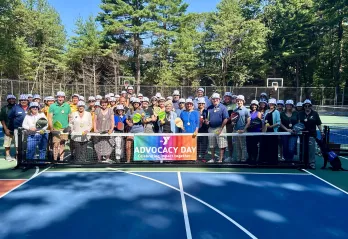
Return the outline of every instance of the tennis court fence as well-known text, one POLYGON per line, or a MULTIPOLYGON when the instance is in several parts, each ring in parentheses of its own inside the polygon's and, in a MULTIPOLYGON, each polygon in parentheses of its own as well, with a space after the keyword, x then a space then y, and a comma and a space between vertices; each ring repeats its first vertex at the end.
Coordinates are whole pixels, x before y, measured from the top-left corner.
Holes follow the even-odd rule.
POLYGON ((123 167, 141 167, 154 166, 165 167, 169 166, 182 167, 263 167, 308 168, 308 151, 309 137, 306 131, 296 135, 285 132, 271 133, 223 133, 219 136, 214 133, 200 133, 195 136, 191 134, 144 134, 114 133, 110 134, 90 133, 86 135, 73 133, 69 134, 54 132, 32 132, 19 128, 18 135, 18 167, 33 165, 51 164, 56 166, 83 167, 108 167, 112 166, 123 167), (220 148, 226 147, 225 152, 221 152, 220 148), (222 162, 218 162, 222 156, 222 162))

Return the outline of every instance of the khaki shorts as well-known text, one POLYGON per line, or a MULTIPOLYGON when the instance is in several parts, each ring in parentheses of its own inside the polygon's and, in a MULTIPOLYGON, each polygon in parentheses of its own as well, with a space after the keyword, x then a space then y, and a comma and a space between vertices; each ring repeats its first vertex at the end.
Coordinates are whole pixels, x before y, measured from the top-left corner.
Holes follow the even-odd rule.
POLYGON ((4 142, 3 146, 4 148, 8 148, 11 147, 12 140, 15 138, 12 136, 8 137, 10 136, 5 135, 4 138, 4 142))
MULTIPOLYGON (((228 145, 226 136, 220 136, 216 135, 214 136, 210 136, 208 137, 209 141, 209 147, 211 148, 215 148, 216 146, 217 145, 220 149, 228 147, 226 146, 228 145)), ((215 131, 219 128, 209 128, 208 131, 210 133, 215 133, 215 131)), ((226 133, 226 128, 225 126, 221 133, 226 133)))

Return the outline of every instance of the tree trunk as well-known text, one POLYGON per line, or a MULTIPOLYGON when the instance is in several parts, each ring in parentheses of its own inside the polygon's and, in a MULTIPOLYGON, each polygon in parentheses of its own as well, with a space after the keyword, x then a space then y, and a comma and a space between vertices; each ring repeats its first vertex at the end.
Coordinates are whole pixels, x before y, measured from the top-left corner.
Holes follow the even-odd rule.
POLYGON ((296 101, 298 102, 300 98, 299 85, 300 87, 299 76, 299 59, 297 56, 296 63, 296 101))
POLYGON ((134 34, 134 45, 135 43, 134 50, 134 55, 136 66, 136 72, 135 76, 137 87, 137 93, 141 92, 140 91, 140 78, 141 74, 140 63, 140 38, 139 34, 134 34))
POLYGON ((97 87, 96 76, 96 64, 94 59, 93 62, 93 83, 94 95, 98 94, 95 92, 97 92, 96 87, 97 87))

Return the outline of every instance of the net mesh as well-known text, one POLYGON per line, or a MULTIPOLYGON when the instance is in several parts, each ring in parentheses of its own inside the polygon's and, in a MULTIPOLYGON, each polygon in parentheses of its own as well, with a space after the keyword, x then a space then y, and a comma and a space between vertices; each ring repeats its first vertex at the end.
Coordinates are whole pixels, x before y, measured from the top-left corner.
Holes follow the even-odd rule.
POLYGON ((191 134, 116 134, 118 133, 106 134, 92 133, 85 135, 73 133, 74 134, 55 134, 55 132, 39 133, 29 133, 24 130, 20 130, 20 153, 19 164, 46 163, 51 163, 69 165, 79 165, 88 164, 92 165, 107 164, 120 164, 127 163, 145 165, 149 163, 190 164, 220 163, 231 166, 236 165, 245 165, 260 166, 264 165, 281 166, 305 165, 305 161, 304 148, 307 141, 304 135, 292 135, 289 133, 248 133, 240 134, 236 133, 222 134, 219 136, 214 133, 200 133, 195 137, 191 134), (195 144, 191 145, 165 145, 166 138, 173 136, 186 136, 195 138, 195 144), (144 138, 145 145, 135 145, 136 137, 140 136, 144 138), (180 160, 168 160, 170 154, 180 160), (152 137, 159 137, 157 144, 149 143, 157 140, 152 137), (153 157, 154 161, 148 158, 153 154, 158 156, 153 157), (184 154, 181 150, 180 147, 184 147, 184 154), (222 148, 227 149, 222 152, 222 148))

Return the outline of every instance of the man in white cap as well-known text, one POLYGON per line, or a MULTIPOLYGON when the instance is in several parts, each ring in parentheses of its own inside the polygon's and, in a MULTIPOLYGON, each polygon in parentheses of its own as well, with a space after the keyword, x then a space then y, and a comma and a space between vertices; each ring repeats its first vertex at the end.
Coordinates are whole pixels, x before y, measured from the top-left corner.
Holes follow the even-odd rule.
MULTIPOLYGON (((233 111, 237 113, 238 113, 239 117, 237 122, 235 122, 234 128, 234 132, 242 134, 243 133, 247 132, 247 130, 250 124, 250 111, 244 106, 245 100, 244 96, 242 95, 238 95, 236 99, 237 104, 237 108, 233 111)), ((237 161, 239 161, 246 162, 247 158, 246 137, 244 136, 239 136, 235 137, 235 147, 237 155, 237 161)))
POLYGON ((229 116, 227 109, 220 101, 220 96, 217 92, 212 95, 212 104, 207 108, 208 116, 205 123, 209 126, 208 132, 216 134, 213 136, 209 136, 209 146, 211 150, 212 159, 208 162, 212 163, 215 162, 215 148, 217 145, 220 150, 220 157, 218 162, 222 162, 223 158, 224 158, 225 150, 227 146, 227 140, 225 136, 220 136, 221 133, 226 133, 226 129, 225 127, 228 121, 229 116))
POLYGON ((33 100, 33 95, 31 94, 27 94, 27 98, 30 104, 33 100))
MULTIPOLYGON (((224 96, 223 104, 227 109, 229 117, 236 108, 235 98, 234 100, 231 92, 226 92, 224 96)), ((231 161, 233 156, 233 151, 232 136, 227 136, 229 158, 226 159, 225 162, 231 161)), ((230 120, 229 120, 226 126, 226 132, 229 133, 233 133, 233 125, 232 125, 230 120)))
POLYGON ((297 108, 295 108, 298 113, 303 111, 303 103, 301 102, 297 102, 296 107, 297 108))
MULTIPOLYGON (((63 130, 59 128, 55 128, 54 125, 57 121, 61 123, 63 129, 67 128, 69 125, 69 119, 71 112, 71 108, 69 104, 65 102, 65 93, 60 91, 56 95, 57 99, 56 103, 53 103, 49 108, 48 120, 49 128, 55 131, 59 131, 63 130)), ((64 134, 55 134, 52 139, 53 143, 53 154, 54 160, 59 160, 58 155, 60 159, 62 162, 64 158, 64 149, 65 143, 68 139, 68 135, 64 134)), ((77 107, 77 102, 76 105, 77 107)))
POLYGON ((173 101, 172 99, 173 106, 175 110, 179 109, 179 104, 180 94, 179 90, 174 90, 173 95, 173 101))
POLYGON ((72 96, 72 100, 70 104, 71 111, 72 113, 77 111, 78 109, 77 104, 79 100, 79 95, 77 94, 73 94, 72 96))
POLYGON ((127 89, 127 96, 130 100, 131 97, 133 97, 134 90, 133 86, 128 86, 127 89))
POLYGON ((176 113, 179 118, 180 116, 182 111, 185 110, 185 102, 186 102, 184 98, 180 98, 182 99, 179 99, 178 104, 178 106, 179 104, 178 109, 175 110, 176 113))
POLYGON ((41 112, 45 114, 46 118, 48 117, 49 106, 54 103, 55 99, 53 96, 49 96, 45 98, 45 105, 42 109, 41 112))
POLYGON ((312 109, 312 102, 308 99, 306 99, 303 103, 303 105, 304 111, 302 111, 298 114, 299 122, 305 125, 305 127, 304 131, 308 131, 309 133, 309 149, 308 147, 309 155, 309 163, 311 168, 315 170, 316 162, 315 158, 316 160, 315 152, 316 142, 315 138, 317 137, 317 128, 319 129, 322 138, 324 137, 324 133, 322 127, 322 123, 320 117, 318 113, 312 109))
POLYGON ((20 95, 19 100, 19 104, 15 105, 11 110, 8 115, 9 121, 10 122, 9 127, 10 131, 13 131, 14 133, 15 142, 16 150, 18 147, 18 128, 22 127, 22 124, 27 113, 29 105, 29 101, 27 95, 20 95))
POLYGON ((210 106, 212 105, 212 103, 207 96, 204 96, 204 90, 203 88, 199 88, 196 93, 197 93, 197 95, 195 99, 193 100, 194 104, 194 107, 197 111, 198 107, 198 99, 200 98, 204 98, 206 103, 205 105, 206 109, 210 106))
POLYGON ((149 107, 150 99, 149 101, 148 97, 143 97, 142 101, 141 99, 142 108, 145 113, 144 121, 144 133, 155 133, 154 124, 157 120, 157 118, 154 114, 153 109, 152 107, 149 107))
POLYGON ((10 130, 9 127, 10 122, 9 121, 8 115, 12 108, 15 106, 16 102, 16 98, 14 95, 10 94, 11 95, 8 95, 6 99, 8 104, 2 107, 0 113, 0 121, 3 127, 4 137, 4 142, 3 146, 5 149, 5 155, 6 153, 5 159, 8 161, 12 161, 15 159, 11 157, 10 153, 10 149, 13 137, 13 131, 10 130))
POLYGON ((96 95, 95 100, 97 102, 99 102, 103 99, 101 95, 96 95))

